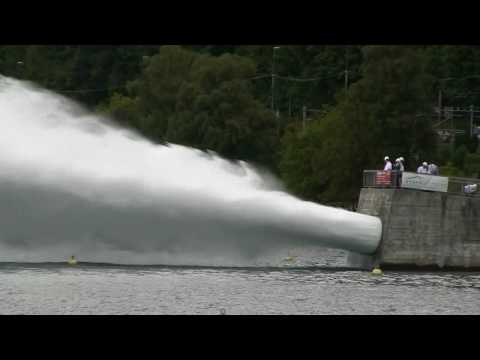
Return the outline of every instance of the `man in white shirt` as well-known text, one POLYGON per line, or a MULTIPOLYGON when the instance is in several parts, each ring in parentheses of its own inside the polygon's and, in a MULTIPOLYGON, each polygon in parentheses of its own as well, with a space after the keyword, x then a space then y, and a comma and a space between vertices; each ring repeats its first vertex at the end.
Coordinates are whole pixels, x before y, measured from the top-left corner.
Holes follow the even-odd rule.
POLYGON ((424 161, 422 165, 418 167, 417 172, 419 174, 429 174, 428 166, 429 165, 425 162, 424 161))
POLYGON ((387 155, 384 159, 385 163, 384 171, 391 171, 392 169, 392 163, 391 163, 389 158, 387 155))

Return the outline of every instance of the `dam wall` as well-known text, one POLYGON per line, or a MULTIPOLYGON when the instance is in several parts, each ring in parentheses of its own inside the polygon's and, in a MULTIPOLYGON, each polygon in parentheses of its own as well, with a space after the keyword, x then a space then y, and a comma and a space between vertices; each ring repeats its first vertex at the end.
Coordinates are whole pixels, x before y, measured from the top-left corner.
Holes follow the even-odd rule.
POLYGON ((398 188, 361 188, 357 212, 380 217, 383 225, 382 238, 379 248, 371 259, 374 265, 379 265, 385 268, 437 268, 480 269, 480 197, 466 195, 398 188))

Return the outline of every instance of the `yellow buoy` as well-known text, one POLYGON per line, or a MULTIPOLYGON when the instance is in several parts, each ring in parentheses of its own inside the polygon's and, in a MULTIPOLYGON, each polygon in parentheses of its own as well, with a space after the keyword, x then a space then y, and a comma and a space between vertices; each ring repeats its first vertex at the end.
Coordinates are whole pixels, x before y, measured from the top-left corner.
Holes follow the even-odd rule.
POLYGON ((298 257, 294 256, 289 256, 285 258, 284 258, 282 262, 282 264, 286 266, 290 266, 294 264, 295 264, 296 258, 298 257))
POLYGON ((372 270, 371 274, 374 275, 383 275, 383 271, 378 267, 376 267, 372 270))
POLYGON ((77 261, 74 256, 71 256, 68 261, 68 264, 71 265, 76 265, 77 263, 77 261))

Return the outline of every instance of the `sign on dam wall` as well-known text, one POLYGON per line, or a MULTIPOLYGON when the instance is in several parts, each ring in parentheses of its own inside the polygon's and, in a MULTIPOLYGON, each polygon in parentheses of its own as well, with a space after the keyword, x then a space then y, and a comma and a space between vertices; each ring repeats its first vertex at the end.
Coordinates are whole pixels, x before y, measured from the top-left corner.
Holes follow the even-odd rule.
POLYGON ((426 175, 408 172, 404 172, 402 175, 401 188, 407 188, 421 190, 433 191, 442 192, 448 192, 449 177, 426 175))
POLYGON ((426 267, 476 269, 480 268, 480 198, 462 195, 439 192, 432 192, 395 188, 363 188, 360 194, 358 212, 380 217, 383 224, 382 240, 374 258, 375 262, 384 267, 403 267, 407 268, 426 267))

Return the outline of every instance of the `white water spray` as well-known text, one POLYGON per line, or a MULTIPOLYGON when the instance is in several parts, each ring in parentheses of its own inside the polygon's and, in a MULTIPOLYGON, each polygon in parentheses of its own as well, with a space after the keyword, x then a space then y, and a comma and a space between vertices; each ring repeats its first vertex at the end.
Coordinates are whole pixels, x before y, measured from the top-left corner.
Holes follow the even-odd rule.
POLYGON ((213 154, 177 145, 155 145, 129 130, 118 127, 111 121, 89 113, 72 101, 28 83, 0 76, 0 261, 62 261, 72 254, 82 261, 139 264, 231 265, 245 263, 271 251, 288 246, 329 246, 367 254, 376 251, 381 235, 381 221, 377 218, 306 202, 284 193, 273 177, 261 174, 245 162, 232 163, 213 154))

